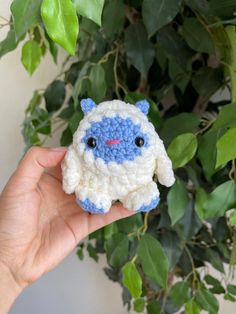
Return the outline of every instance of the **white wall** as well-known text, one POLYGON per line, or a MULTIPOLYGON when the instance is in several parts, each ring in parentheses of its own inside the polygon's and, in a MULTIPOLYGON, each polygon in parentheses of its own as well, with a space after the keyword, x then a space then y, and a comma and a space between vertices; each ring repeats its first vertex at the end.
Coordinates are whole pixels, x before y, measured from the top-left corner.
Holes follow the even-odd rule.
MULTIPOLYGON (((47 274, 36 283, 24 291, 13 307, 11 314, 55 314, 63 314, 67 313, 72 314, 125 314, 128 312, 122 307, 121 294, 121 290, 118 285, 110 282, 104 274, 102 269, 106 264, 104 258, 97 264, 87 257, 82 263, 77 258, 74 251, 67 259, 53 271, 47 274)), ((42 63, 40 67, 32 78, 29 77, 20 63, 20 49, 14 52, 9 54, 0 60, 0 145, 1 149, 0 160, 0 191, 10 175, 15 168, 22 155, 24 148, 23 140, 21 134, 21 126, 24 116, 24 110, 31 97, 33 90, 41 87, 45 87, 58 73, 58 69, 53 63, 49 56, 42 63)), ((10 0, 0 1, 0 16, 9 17, 9 12, 10 0)), ((227 302, 221 301, 221 308, 220 313, 235 313, 235 308, 234 304, 227 302)), ((0 30, 0 41, 5 35, 5 29, 0 30)), ((58 145, 57 139, 53 144, 58 145)), ((61 59, 63 59, 63 53, 61 53, 61 59)))
MULTIPOLYGON (((80 313, 87 314, 125 314, 127 311, 123 308, 121 298, 121 290, 118 285, 111 282, 105 275, 102 268, 106 265, 104 257, 98 265, 88 257, 82 262, 79 261, 74 251, 61 265, 24 291, 15 304, 12 309, 11 314, 51 314, 55 313, 60 314, 76 314, 80 313)), ((20 48, 16 51, 11 53, 0 60, 0 143, 1 150, 0 159, 0 190, 2 189, 10 175, 12 173, 21 157, 24 149, 24 145, 21 133, 21 126, 24 116, 24 110, 31 97, 34 90, 45 86, 58 74, 59 70, 48 56, 42 63, 40 67, 32 78, 29 77, 20 63, 20 48)), ((10 0, 0 1, 0 16, 9 17, 9 13, 10 0)), ((4 38, 7 28, 0 30, 0 40, 4 38)), ((54 146, 58 145, 58 141, 54 141, 54 146)), ((64 59, 62 55, 60 59, 64 59)))

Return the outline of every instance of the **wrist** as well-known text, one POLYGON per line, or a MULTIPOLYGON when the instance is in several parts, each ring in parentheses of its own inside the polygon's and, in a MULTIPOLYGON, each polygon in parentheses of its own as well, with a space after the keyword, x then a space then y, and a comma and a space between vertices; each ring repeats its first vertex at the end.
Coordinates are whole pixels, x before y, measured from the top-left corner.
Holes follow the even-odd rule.
POLYGON ((23 290, 16 281, 13 274, 9 268, 5 265, 1 263, 0 264, 0 313, 3 314, 7 314, 16 299, 22 291, 23 290))

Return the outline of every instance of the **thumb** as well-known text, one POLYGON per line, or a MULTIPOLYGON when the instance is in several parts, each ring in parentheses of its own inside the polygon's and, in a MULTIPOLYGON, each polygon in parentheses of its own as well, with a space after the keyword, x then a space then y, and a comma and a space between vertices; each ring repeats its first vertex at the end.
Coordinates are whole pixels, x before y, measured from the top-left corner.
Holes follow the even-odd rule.
POLYGON ((35 188, 43 173, 45 168, 49 168, 57 166, 63 159, 67 150, 65 147, 56 148, 31 147, 20 162, 18 167, 12 176, 9 183, 14 183, 14 188, 16 183, 19 188, 23 184, 22 188, 26 189, 31 189, 35 188))

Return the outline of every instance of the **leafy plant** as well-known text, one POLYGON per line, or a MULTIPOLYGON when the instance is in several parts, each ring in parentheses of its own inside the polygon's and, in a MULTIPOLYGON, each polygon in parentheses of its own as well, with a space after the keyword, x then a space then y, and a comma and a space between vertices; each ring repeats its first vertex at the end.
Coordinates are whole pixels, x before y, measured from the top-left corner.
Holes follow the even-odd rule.
POLYGON ((57 62, 58 45, 62 46, 69 54, 58 77, 44 90, 36 90, 27 108, 22 132, 27 146, 40 145, 59 128, 63 129, 61 145, 70 145, 73 134, 83 116, 79 104, 82 98, 91 97, 97 102, 107 99, 117 98, 133 103, 144 98, 149 100, 151 107, 149 117, 166 145, 175 169, 176 183, 170 190, 161 187, 161 204, 147 215, 139 214, 108 226, 92 234, 88 245, 81 244, 78 248, 78 256, 82 260, 84 249, 96 262, 100 254, 106 254, 108 264, 104 271, 108 277, 122 285, 124 304, 138 312, 146 310, 148 314, 175 313, 182 309, 186 314, 199 313, 204 310, 211 314, 219 312, 218 294, 222 294, 227 301, 235 302, 236 287, 230 283, 230 276, 225 269, 225 265, 234 266, 236 262, 236 213, 233 209, 236 205, 236 41, 235 24, 236 0, 77 0, 14 0, 11 6, 12 18, 4 25, 9 25, 9 34, 0 44, 0 57, 14 49, 23 40, 22 63, 31 76, 47 51, 51 53, 53 60, 57 62), (213 101, 211 96, 223 90, 230 91, 231 100, 213 101), (209 264, 219 272, 217 278, 209 273, 209 264))

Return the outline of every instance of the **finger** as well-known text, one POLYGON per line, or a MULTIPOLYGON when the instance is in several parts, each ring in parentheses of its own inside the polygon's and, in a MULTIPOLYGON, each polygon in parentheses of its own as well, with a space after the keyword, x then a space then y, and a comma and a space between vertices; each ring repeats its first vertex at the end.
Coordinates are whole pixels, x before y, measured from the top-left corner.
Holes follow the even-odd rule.
POLYGON ((112 206, 111 210, 106 214, 102 215, 89 215, 88 220, 88 232, 91 233, 115 221, 131 216, 135 214, 135 212, 131 211, 130 211, 125 208, 120 204, 118 204, 113 206, 112 206))
POLYGON ((59 164, 55 167, 46 169, 45 172, 54 178, 60 181, 62 181, 62 173, 61 164, 59 164))
POLYGON ((15 183, 23 183, 24 188, 34 188, 37 184, 41 176, 45 169, 57 166, 64 158, 66 152, 66 148, 51 148, 33 147, 29 149, 29 150, 21 161, 18 167, 12 177, 10 181, 15 181, 15 183))

